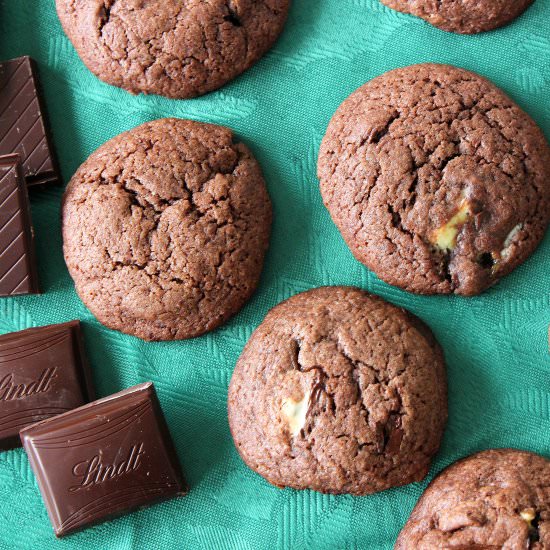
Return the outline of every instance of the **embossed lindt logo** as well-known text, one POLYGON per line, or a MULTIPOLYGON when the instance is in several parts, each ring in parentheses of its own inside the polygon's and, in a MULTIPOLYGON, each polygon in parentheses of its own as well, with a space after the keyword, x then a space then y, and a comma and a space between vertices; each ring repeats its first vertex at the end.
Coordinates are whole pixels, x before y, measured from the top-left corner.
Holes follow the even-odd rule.
POLYGON ((12 373, 8 374, 1 379, 0 380, 0 400, 5 402, 19 399, 23 399, 29 396, 49 391, 52 385, 52 381, 57 375, 57 366, 44 370, 38 379, 27 384, 16 384, 14 381, 14 374, 12 373))
POLYGON ((69 488, 69 492, 76 492, 91 486, 101 484, 111 479, 125 475, 138 469, 141 464, 141 458, 144 454, 144 444, 140 443, 132 446, 126 458, 119 463, 109 464, 104 464, 102 461, 101 451, 96 455, 84 461, 77 463, 72 470, 73 475, 79 479, 80 483, 69 488))

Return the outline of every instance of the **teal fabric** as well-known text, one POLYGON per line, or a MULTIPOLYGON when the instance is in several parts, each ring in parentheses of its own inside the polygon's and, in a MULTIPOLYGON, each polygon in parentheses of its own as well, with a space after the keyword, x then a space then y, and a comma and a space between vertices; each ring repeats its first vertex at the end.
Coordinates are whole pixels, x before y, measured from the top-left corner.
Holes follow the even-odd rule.
POLYGON ((229 125, 253 150, 264 169, 275 212, 272 242, 259 290, 240 314, 219 330, 188 342, 148 343, 103 328, 77 298, 62 257, 59 217, 61 187, 31 192, 43 296, 0 299, 0 331, 5 332, 78 318, 83 321, 86 343, 99 395, 106 395, 145 380, 154 381, 191 488, 190 495, 124 517, 58 541, 54 537, 29 463, 21 449, 0 454, 0 549, 152 549, 259 550, 286 549, 389 550, 427 481, 368 497, 334 496, 275 489, 243 465, 233 446, 226 418, 227 386, 236 361, 248 337, 272 306, 296 293, 315 286, 343 284, 360 286, 416 313, 432 327, 447 353, 451 420, 429 478, 460 457, 488 447, 512 446, 550 455, 550 357, 548 353, 550 234, 528 262, 491 290, 476 298, 415 296, 388 286, 354 260, 323 207, 316 177, 316 160, 319 144, 332 113, 347 95, 371 78, 393 68, 425 61, 450 63, 482 73, 508 92, 550 135, 550 0, 538 0, 520 19, 504 29, 475 36, 446 34, 415 18, 391 11, 375 0, 294 0, 285 32, 272 51, 251 70, 221 90, 196 100, 178 101, 155 97, 136 97, 100 82, 83 66, 59 25, 53 0, 0 0, 0 59, 29 54, 36 59, 65 182, 95 148, 118 133, 155 118, 173 116, 229 125))

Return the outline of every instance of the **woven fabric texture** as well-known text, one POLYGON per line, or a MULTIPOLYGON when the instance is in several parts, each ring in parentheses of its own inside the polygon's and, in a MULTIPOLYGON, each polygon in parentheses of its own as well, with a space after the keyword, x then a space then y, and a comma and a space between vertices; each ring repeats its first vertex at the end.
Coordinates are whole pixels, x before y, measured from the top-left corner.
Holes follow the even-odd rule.
POLYGON ((320 140, 335 109, 351 92, 371 78, 393 68, 424 61, 449 63, 472 70, 490 78, 523 107, 550 137, 550 0, 538 0, 521 18, 506 28, 472 37, 444 33, 415 18, 392 11, 375 0, 294 0, 286 28, 273 50, 248 72, 221 90, 197 99, 184 101, 135 96, 100 82, 84 67, 59 25, 53 0, 0 0, 0 59, 29 54, 38 62, 41 82, 65 183, 90 153, 110 137, 151 119, 172 116, 229 125, 252 149, 262 165, 274 206, 273 234, 260 288, 248 305, 224 327, 204 337, 182 342, 148 343, 103 328, 78 299, 62 257, 59 215, 62 187, 32 191, 32 210, 37 238, 40 277, 45 295, 0 300, 0 332, 6 332, 79 318, 83 321, 86 344, 100 397, 145 380, 154 381, 191 488, 190 495, 146 509, 58 541, 54 537, 32 472, 22 449, 0 453, 0 549, 116 549, 271 550, 276 549, 389 550, 428 481, 362 498, 275 489, 243 465, 231 441, 226 414, 227 387, 234 365, 248 337, 272 306, 296 293, 319 285, 354 284, 411 310, 431 326, 447 353, 451 419, 429 478, 456 459, 485 448, 511 446, 550 455, 550 356, 548 352, 548 325, 550 321, 550 233, 528 263, 478 298, 414 296, 387 285, 353 259, 321 202, 316 175, 316 159, 320 140))

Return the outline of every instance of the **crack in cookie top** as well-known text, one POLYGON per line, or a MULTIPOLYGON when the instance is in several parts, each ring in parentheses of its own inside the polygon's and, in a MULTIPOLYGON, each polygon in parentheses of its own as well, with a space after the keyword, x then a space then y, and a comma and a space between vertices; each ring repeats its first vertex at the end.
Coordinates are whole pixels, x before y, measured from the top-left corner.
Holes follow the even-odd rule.
POLYGON ((418 16, 435 26, 443 30, 457 33, 470 34, 492 30, 505 25, 518 17, 532 4, 534 0, 380 0, 384 4, 398 11, 418 16))
POLYGON ((338 109, 330 123, 320 149, 318 171, 323 199, 333 219, 356 258, 389 283, 417 293, 453 293, 471 295, 479 293, 521 264, 534 250, 542 238, 550 218, 550 150, 541 131, 532 120, 497 87, 476 74, 449 66, 425 64, 393 70, 371 81, 353 93, 338 109))
POLYGON ((247 465, 275 485, 333 493, 367 494, 423 479, 427 473, 432 457, 438 449, 447 417, 446 381, 443 354, 429 329, 416 317, 357 288, 345 287, 323 287, 297 295, 273 308, 250 339, 237 363, 230 385, 228 400, 230 428, 237 448, 247 465))
POLYGON ((106 82, 123 88, 133 93, 152 93, 174 98, 189 98, 217 89, 247 69, 269 49, 282 30, 289 7, 290 0, 56 0, 58 14, 64 29, 86 66, 98 77, 106 82))
POLYGON ((476 549, 544 550, 550 547, 550 461, 536 454, 510 449, 496 449, 482 452, 459 461, 442 472, 428 487, 418 502, 397 540, 394 550, 429 550, 437 548, 476 549))
POLYGON ((235 142, 231 131, 223 127, 175 119, 162 119, 139 126, 108 141, 88 158, 71 179, 62 205, 64 250, 66 262, 81 299, 101 322, 109 327, 150 340, 169 340, 193 337, 217 327, 243 306, 258 284, 271 227, 271 205, 260 168, 246 146, 235 142))

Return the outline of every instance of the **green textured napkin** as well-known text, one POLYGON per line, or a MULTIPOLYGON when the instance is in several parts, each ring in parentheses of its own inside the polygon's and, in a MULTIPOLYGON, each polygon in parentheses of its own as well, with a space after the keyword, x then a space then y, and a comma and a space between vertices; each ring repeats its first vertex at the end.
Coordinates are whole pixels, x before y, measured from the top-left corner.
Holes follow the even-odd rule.
POLYGON ((315 286, 343 284, 360 286, 416 313, 430 324, 446 351, 450 392, 450 422, 430 477, 457 458, 488 447, 513 446, 550 455, 550 362, 547 339, 550 316, 550 233, 533 258, 497 286, 477 298, 414 296, 386 285, 352 258, 321 202, 316 175, 316 156, 322 135, 333 112, 348 94, 371 78, 395 67, 426 61, 450 63, 480 72, 508 92, 550 135, 550 0, 537 0, 524 16, 504 29, 475 36, 461 36, 444 33, 415 18, 395 13, 373 0, 294 0, 286 30, 274 49, 256 66, 220 91, 195 100, 177 101, 156 97, 137 97, 99 82, 82 64, 59 26, 53 0, 0 0, 0 59, 29 54, 37 61, 65 182, 92 151, 109 138, 145 121, 168 115, 230 125, 253 150, 264 169, 275 212, 274 231, 260 289, 241 313, 219 331, 188 342, 148 343, 102 328, 78 299, 62 258, 59 212, 61 189, 34 190, 31 198, 44 296, 0 299, 0 332, 81 318, 99 395, 106 395, 144 380, 154 381, 191 488, 191 494, 56 541, 26 457, 21 449, 0 454, 0 548, 159 549, 257 550, 288 549, 389 549, 427 482, 421 483, 367 497, 333 496, 276 489, 244 466, 233 446, 226 418, 227 385, 237 358, 252 331, 271 307, 293 294, 315 286))

